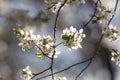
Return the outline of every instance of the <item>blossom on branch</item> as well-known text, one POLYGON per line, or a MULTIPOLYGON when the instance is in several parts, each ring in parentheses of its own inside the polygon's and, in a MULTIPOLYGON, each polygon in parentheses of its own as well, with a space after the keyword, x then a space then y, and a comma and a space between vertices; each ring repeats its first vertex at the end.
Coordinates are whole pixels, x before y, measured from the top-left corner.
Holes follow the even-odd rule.
MULTIPOLYGON (((26 31, 19 29, 13 29, 14 33, 18 38, 20 40, 19 45, 20 46, 21 46, 23 51, 28 51, 30 48, 35 47, 38 49, 39 53, 37 51, 36 56, 39 57, 44 57, 46 55, 50 57, 52 57, 52 56, 54 52, 55 47, 54 49, 55 46, 54 41, 54 39, 50 36, 49 35, 47 36, 34 35, 32 32, 26 31)), ((55 51, 54 58, 58 58, 57 57, 60 52, 57 52, 55 49, 55 51)))
POLYGON ((29 66, 26 67, 26 68, 21 71, 21 74, 22 80, 31 80, 32 76, 33 76, 29 66))
POLYGON ((69 47, 70 51, 72 49, 77 49, 79 48, 77 47, 82 48, 81 43, 83 39, 85 36, 85 34, 83 34, 83 29, 80 29, 78 32, 75 27, 74 29, 72 25, 69 30, 68 28, 67 28, 63 30, 63 35, 62 33, 61 37, 63 40, 65 46, 69 47))
POLYGON ((19 46, 21 46, 23 51, 27 51, 34 46, 35 46, 34 41, 36 38, 36 37, 32 32, 26 31, 20 29, 16 29, 14 28, 13 30, 15 35, 17 36, 20 41, 19 46))
POLYGON ((45 0, 45 4, 47 5, 47 9, 51 10, 53 13, 56 13, 60 7, 63 3, 63 0, 61 0, 57 2, 58 1, 53 1, 45 0))
MULTIPOLYGON (((103 26, 107 25, 110 18, 112 18, 112 17, 114 14, 114 10, 108 6, 100 4, 98 4, 96 8, 97 8, 98 11, 97 14, 94 14, 96 19, 92 20, 92 23, 98 23, 98 22, 102 24, 102 26, 103 26)), ((93 17, 93 14, 89 14, 92 15, 93 17)))
POLYGON ((116 27, 110 24, 109 26, 104 28, 103 30, 104 36, 104 38, 108 39, 110 41, 114 41, 118 39, 119 37, 118 31, 117 31, 116 27))
MULTIPOLYGON (((58 0, 54 1, 56 0, 49 1, 51 0, 46 0, 44 1, 46 5, 48 10, 50 10, 54 13, 58 13, 57 12, 62 4, 63 4, 65 0, 61 0, 57 1, 58 0)), ((85 0, 67 0, 65 5, 69 5, 75 3, 82 4, 80 3, 85 4, 86 3, 85 0)), ((64 7, 63 5, 62 9, 64 7)))
MULTIPOLYGON (((38 36, 36 40, 36 47, 39 49, 37 50, 41 49, 42 51, 43 52, 50 57, 52 57, 52 56, 54 52, 54 48, 55 44, 54 45, 54 40, 51 36, 47 35, 49 36, 44 36, 42 37, 38 36)), ((55 58, 57 58, 58 54, 60 53, 56 51, 54 57, 55 58)))

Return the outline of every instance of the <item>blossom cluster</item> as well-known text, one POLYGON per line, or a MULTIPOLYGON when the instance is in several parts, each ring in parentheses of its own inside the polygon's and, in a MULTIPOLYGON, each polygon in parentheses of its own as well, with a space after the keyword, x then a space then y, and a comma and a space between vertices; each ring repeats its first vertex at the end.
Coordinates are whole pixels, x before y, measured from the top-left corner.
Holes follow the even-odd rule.
MULTIPOLYGON (((16 34, 17 36, 20 41, 19 46, 21 46, 23 51, 29 51, 30 48, 35 47, 41 52, 43 56, 48 55, 49 57, 53 57, 52 56, 54 52, 54 48, 55 44, 54 43, 54 39, 50 36, 49 35, 47 36, 34 35, 32 32, 26 31, 19 29, 14 29, 15 36, 16 34)), ((57 57, 59 53, 60 52, 55 51, 55 55, 54 58, 58 58, 57 57)))
POLYGON ((63 35, 62 33, 61 37, 63 40, 65 46, 69 47, 70 51, 72 49, 77 49, 79 48, 77 47, 82 48, 81 43, 83 39, 85 36, 85 34, 83 34, 83 29, 80 29, 78 32, 75 27, 74 29, 72 25, 70 28, 71 29, 65 28, 63 31, 63 35))
POLYGON ((108 24, 108 19, 111 18, 114 13, 114 10, 108 6, 106 5, 98 5, 97 8, 99 12, 98 13, 96 16, 99 21, 102 25, 104 25, 108 24))
POLYGON ((111 19, 114 14, 114 10, 108 6, 106 5, 98 4, 97 6, 98 14, 96 14, 97 21, 100 23, 101 23, 102 27, 102 31, 104 34, 104 38, 108 39, 109 41, 113 41, 117 40, 119 36, 118 37, 118 32, 116 28, 116 27, 111 24, 110 25, 108 24, 109 20, 110 19, 111 19))
POLYGON ((117 31, 116 27, 110 24, 107 28, 105 26, 103 30, 104 34, 104 38, 105 38, 110 41, 114 41, 118 39, 119 37, 118 31, 117 31))
MULTIPOLYGON (((56 0, 51 1, 49 0, 45 0, 45 3, 47 7, 47 9, 51 10, 53 13, 56 13, 60 7, 64 2, 64 0, 54 1, 56 0)), ((74 3, 78 3, 81 4, 79 3, 85 4, 85 0, 67 0, 65 5, 69 5, 74 3)))
MULTIPOLYGON (((101 5, 97 5, 98 13, 96 16, 98 22, 101 23, 102 27, 102 33, 105 35, 103 37, 109 41, 111 41, 111 42, 119 39, 119 34, 117 29, 116 26, 111 25, 113 24, 109 24, 109 20, 112 19, 112 18, 114 14, 114 10, 111 8, 109 6, 100 4, 101 5)), ((115 49, 113 49, 112 52, 112 56, 111 60, 115 62, 116 62, 116 64, 120 66, 120 52, 115 49)))
POLYGON ((53 13, 56 13, 60 7, 63 3, 63 1, 62 0, 60 1, 53 1, 45 0, 45 4, 47 5, 47 9, 51 10, 53 13))
POLYGON ((112 56, 111 60, 115 62, 116 62, 117 65, 120 66, 120 51, 119 51, 116 49, 112 49, 112 56))
MULTIPOLYGON (((39 49, 43 50, 41 51, 45 53, 50 57, 52 57, 52 56, 54 52, 54 48, 55 44, 54 45, 54 40, 51 36, 47 35, 49 36, 44 36, 42 37, 38 35, 37 36, 35 41, 37 42, 35 42, 39 51, 39 49)), ((54 57, 54 58, 58 58, 57 57, 59 53, 59 51, 57 52, 56 50, 54 57)))
POLYGON ((34 42, 34 41, 36 37, 36 36, 31 33, 33 32, 26 31, 26 32, 22 30, 19 31, 21 35, 20 34, 19 39, 20 41, 19 46, 22 46, 22 50, 25 51, 27 51, 35 45, 34 42))
POLYGON ((29 66, 25 67, 27 68, 22 69, 21 74, 21 76, 22 80, 31 80, 32 76, 33 76, 29 66))

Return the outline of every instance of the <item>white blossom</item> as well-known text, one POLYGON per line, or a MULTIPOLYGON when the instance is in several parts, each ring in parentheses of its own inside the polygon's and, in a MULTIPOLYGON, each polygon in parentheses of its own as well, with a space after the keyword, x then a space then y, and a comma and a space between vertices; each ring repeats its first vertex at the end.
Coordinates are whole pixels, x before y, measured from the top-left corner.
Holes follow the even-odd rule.
POLYGON ((32 32, 25 31, 21 30, 20 33, 21 31, 21 36, 19 38, 20 41, 19 46, 21 46, 23 51, 27 51, 34 46, 34 41, 36 37, 32 32))
POLYGON ((104 33, 104 38, 110 41, 114 41, 118 39, 119 37, 118 31, 117 31, 116 27, 110 24, 107 29, 107 27, 105 27, 103 31, 104 33))
POLYGON ((21 71, 21 74, 22 80, 31 80, 32 76, 33 76, 29 66, 26 67, 26 68, 21 71))
POLYGON ((63 0, 57 1, 59 2, 55 1, 56 2, 53 1, 45 0, 45 2, 48 8, 49 9, 54 13, 56 13, 60 7, 63 3, 63 0))
POLYGON ((108 23, 108 19, 111 18, 114 13, 113 9, 106 5, 101 6, 103 5, 98 5, 97 8, 99 12, 96 16, 97 16, 98 19, 99 17, 99 22, 103 24, 107 24, 108 23))
POLYGON ((54 43, 53 37, 52 39, 48 34, 48 36, 44 36, 39 39, 39 41, 37 41, 37 46, 45 53, 53 53, 54 51, 54 47, 53 49, 54 43))
MULTIPOLYGON (((60 53, 60 51, 55 51, 55 53, 54 58, 58 58, 58 56, 60 53)), ((53 53, 51 53, 47 56, 52 57, 53 53)))
POLYGON ((55 4, 56 5, 52 7, 51 10, 53 13, 56 13, 62 4, 62 2, 57 2, 59 3, 55 4))
MULTIPOLYGON (((39 51, 39 48, 47 55, 50 57, 52 57, 52 56, 54 52, 54 48, 55 44, 54 45, 54 40, 51 36, 47 35, 49 36, 44 36, 42 37, 38 36, 36 40, 36 45, 39 51)), ((54 58, 58 58, 57 57, 59 53, 59 52, 56 51, 54 57, 54 58)))
POLYGON ((65 77, 59 77, 54 80, 67 80, 67 78, 65 77))
POLYGON ((61 35, 64 42, 64 45, 69 47, 69 50, 73 49, 77 49, 79 48, 77 47, 82 48, 81 43, 83 39, 85 36, 85 34, 83 34, 83 29, 80 29, 78 32, 75 27, 74 29, 72 25, 69 30, 67 27, 64 31, 63 29, 63 34, 61 35))
MULTIPOLYGON (((52 1, 48 0, 46 0, 44 1, 47 6, 47 8, 53 12, 53 13, 57 13, 57 12, 60 7, 64 2, 64 0, 57 0, 59 1, 55 0, 50 0, 52 1)), ((85 0, 66 0, 68 1, 64 4, 66 5, 70 5, 74 3, 81 4, 85 4, 86 3, 85 0)), ((62 9, 64 7, 63 5, 62 9)))
POLYGON ((112 51, 112 56, 111 60, 115 62, 116 64, 116 65, 120 66, 120 51, 116 50, 114 51, 112 51))
MULTIPOLYGON (((19 46, 21 46, 23 51, 28 51, 30 48, 35 47, 39 50, 39 52, 43 54, 44 52, 44 54, 50 56, 48 57, 52 57, 52 56, 54 52, 54 48, 55 44, 54 45, 54 40, 50 35, 46 36, 35 35, 31 32, 27 31, 24 31, 20 29, 20 30, 15 29, 14 32, 16 36, 17 34, 17 36, 20 41, 19 46)), ((57 57, 60 52, 56 51, 55 52, 54 58, 58 58, 57 57)))

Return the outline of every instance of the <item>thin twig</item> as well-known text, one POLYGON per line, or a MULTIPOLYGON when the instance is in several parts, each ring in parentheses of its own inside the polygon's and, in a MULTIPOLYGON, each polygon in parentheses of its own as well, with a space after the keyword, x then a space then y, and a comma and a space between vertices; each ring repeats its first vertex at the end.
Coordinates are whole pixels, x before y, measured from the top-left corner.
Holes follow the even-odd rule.
POLYGON ((95 2, 95 9, 93 14, 86 24, 83 26, 83 28, 84 30, 87 26, 93 19, 96 15, 97 9, 98 8, 96 8, 99 1, 100 0, 97 0, 96 4, 95 2))
MULTIPOLYGON (((61 6, 59 8, 56 15, 54 27, 54 39, 56 38, 56 34, 55 36, 57 25, 58 17, 61 9, 65 4, 67 1, 68 0, 65 0, 61 6)), ((56 41, 56 40, 55 39, 55 41, 56 41)))
POLYGON ((61 42, 54 47, 57 47, 65 42, 61 42))
POLYGON ((113 14, 111 19, 109 20, 108 25, 108 27, 111 22, 115 15, 115 13, 117 9, 118 1, 120 0, 117 0, 115 6, 114 10, 114 14, 113 14))
POLYGON ((92 61, 92 57, 86 67, 82 69, 80 73, 75 77, 75 80, 77 80, 80 75, 88 68, 92 61))
MULTIPOLYGON (((71 69, 71 68, 76 66, 87 62, 91 60, 93 57, 89 58, 85 60, 74 64, 66 68, 61 70, 54 73, 53 72, 54 75, 68 70, 71 69)), ((40 78, 38 78, 38 80, 51 76, 53 74, 49 74, 40 78)))
POLYGON ((40 47, 36 45, 37 48, 41 51, 43 55, 50 59, 52 58, 50 57, 44 53, 44 52, 40 47))
POLYGON ((75 80, 79 79, 77 78, 80 77, 81 74, 89 67, 92 62, 92 60, 96 55, 100 47, 101 41, 102 43, 103 33, 100 37, 99 42, 98 40, 98 45, 94 52, 93 56, 91 57, 90 61, 86 67, 82 70, 81 71, 76 77, 75 80))
POLYGON ((49 70, 51 68, 48 68, 38 73, 32 75, 34 76, 30 79, 32 79, 40 74, 41 74, 49 70))
MULTIPOLYGON (((54 40, 54 44, 56 44, 56 35, 57 23, 59 14, 61 9, 65 4, 67 1, 68 0, 65 0, 63 3, 63 5, 62 3, 58 10, 55 18, 54 29, 54 35, 53 33, 54 40)), ((52 80, 54 80, 53 68, 54 60, 54 56, 56 51, 55 50, 56 47, 54 45, 54 51, 52 56, 50 69, 51 71, 52 76, 52 80)))

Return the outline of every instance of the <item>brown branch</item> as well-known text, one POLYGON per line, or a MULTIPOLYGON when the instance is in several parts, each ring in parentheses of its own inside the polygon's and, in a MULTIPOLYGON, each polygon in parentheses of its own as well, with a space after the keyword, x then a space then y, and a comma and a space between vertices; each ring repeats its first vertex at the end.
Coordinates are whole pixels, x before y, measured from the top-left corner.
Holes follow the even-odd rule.
POLYGON ((114 14, 113 14, 111 19, 109 20, 108 25, 108 27, 114 17, 115 15, 115 13, 117 9, 118 1, 120 0, 116 0, 116 2, 114 10, 114 14))
MULTIPOLYGON (((63 5, 62 3, 58 10, 56 16, 54 26, 54 36, 53 34, 54 38, 54 44, 56 44, 56 31, 58 18, 61 8, 64 6, 67 1, 68 0, 65 0, 63 3, 63 5)), ((52 76, 52 80, 54 80, 53 68, 54 60, 54 56, 56 51, 55 50, 56 47, 54 45, 54 51, 52 56, 50 69, 51 71, 52 76)))
POLYGON ((92 21, 94 17, 96 17, 97 8, 96 8, 98 4, 99 1, 100 3, 100 0, 97 0, 96 4, 95 2, 95 9, 93 14, 86 24, 83 26, 83 29, 87 27, 88 24, 92 21))
POLYGON ((49 70, 50 68, 50 67, 38 73, 32 75, 34 76, 30 79, 32 79, 40 74, 41 74, 49 70))
POLYGON ((54 47, 57 47, 65 42, 61 42, 54 47))
POLYGON ((47 56, 45 52, 44 54, 44 52, 40 47, 36 45, 37 48, 41 51, 43 55, 50 59, 52 58, 50 57, 48 55, 47 56))
MULTIPOLYGON (((65 0, 61 6, 59 8, 56 15, 54 27, 54 40, 56 37, 55 33, 56 34, 57 23, 59 14, 61 9, 65 4, 67 1, 68 0, 65 0)), ((55 39, 55 41, 56 41, 56 40, 55 39)))
POLYGON ((80 73, 75 77, 75 80, 77 80, 80 75, 89 67, 91 63, 93 58, 92 57, 86 67, 82 69, 80 73))
MULTIPOLYGON (((85 60, 74 64, 66 68, 61 70, 54 73, 53 72, 54 75, 68 70, 75 66, 85 63, 91 60, 93 57, 89 58, 85 60)), ((38 80, 51 76, 53 74, 49 74, 47 75, 37 79, 38 80)))
MULTIPOLYGON (((93 56, 94 58, 95 56, 99 50, 100 49, 100 45, 104 36, 104 34, 102 33, 98 42, 98 47, 97 47, 93 56)), ((77 80, 80 75, 87 69, 92 62, 92 59, 91 59, 87 66, 76 76, 75 80, 77 80)), ((114 18, 114 14, 113 13, 112 17, 108 22, 108 27, 109 25, 113 19, 114 18)), ((117 7, 118 3, 118 0, 117 0, 115 5, 114 12, 116 12, 117 7)), ((91 18, 91 20, 92 20, 92 19, 91 18)))

